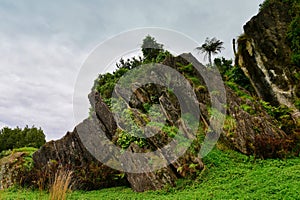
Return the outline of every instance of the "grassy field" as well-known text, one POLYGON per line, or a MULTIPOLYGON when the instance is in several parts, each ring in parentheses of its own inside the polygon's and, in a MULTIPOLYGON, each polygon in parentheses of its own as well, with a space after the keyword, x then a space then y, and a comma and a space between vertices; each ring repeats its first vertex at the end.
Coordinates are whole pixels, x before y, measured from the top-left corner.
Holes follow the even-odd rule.
MULTIPOLYGON (((69 194, 68 199, 79 200, 104 199, 182 199, 284 199, 298 199, 300 196, 300 158, 292 158, 284 160, 256 160, 232 151, 228 151, 224 152, 219 150, 213 150, 207 157, 203 159, 206 165, 206 169, 201 173, 196 181, 183 180, 179 180, 176 188, 167 188, 161 191, 155 191, 140 193, 133 192, 130 188, 120 187, 87 192, 81 191, 75 191, 69 194)), ((48 199, 49 195, 44 192, 25 190, 13 188, 5 191, 0 191, 0 200, 7 200, 24 199, 28 200, 39 199, 48 199)))

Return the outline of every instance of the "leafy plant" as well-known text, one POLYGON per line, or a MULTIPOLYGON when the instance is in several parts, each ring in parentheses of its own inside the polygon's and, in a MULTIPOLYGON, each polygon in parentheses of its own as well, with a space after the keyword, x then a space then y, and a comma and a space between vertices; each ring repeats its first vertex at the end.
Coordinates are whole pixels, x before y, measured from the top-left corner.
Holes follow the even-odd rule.
POLYGON ((248 77, 246 76, 241 68, 237 66, 233 66, 232 64, 232 60, 226 60, 226 59, 222 57, 223 58, 216 58, 214 61, 214 62, 220 73, 222 77, 225 82, 232 82, 243 88, 249 92, 254 94, 254 90, 248 77))
POLYGON ((280 128, 288 134, 292 134, 296 127, 296 125, 294 121, 292 116, 293 110, 284 105, 275 106, 269 105, 271 104, 260 99, 260 102, 263 107, 270 116, 271 116, 279 122, 279 128, 280 128))
POLYGON ((160 53, 164 51, 163 49, 163 45, 157 42, 154 37, 152 37, 149 35, 148 35, 143 39, 143 42, 142 46, 141 46, 144 58, 146 60, 153 62, 155 62, 156 59, 160 53))
POLYGON ((243 99, 247 99, 251 101, 254 101, 254 98, 242 88, 237 84, 233 82, 228 81, 224 83, 231 88, 239 97, 243 99))
POLYGON ((254 115, 256 113, 255 109, 254 109, 250 106, 247 104, 243 104, 239 106, 241 107, 241 108, 248 113, 252 115, 254 115))

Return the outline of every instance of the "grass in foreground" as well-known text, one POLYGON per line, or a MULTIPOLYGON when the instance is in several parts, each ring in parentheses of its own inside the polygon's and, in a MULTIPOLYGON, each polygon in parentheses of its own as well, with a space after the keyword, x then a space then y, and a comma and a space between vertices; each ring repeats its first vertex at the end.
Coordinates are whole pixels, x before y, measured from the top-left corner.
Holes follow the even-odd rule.
MULTIPOLYGON (((224 152, 219 150, 214 150, 207 156, 203 160, 206 165, 206 169, 201 173, 196 181, 183 180, 179 180, 176 188, 167 188, 161 191, 153 191, 141 193, 135 193, 130 188, 120 187, 87 192, 81 191, 76 191, 69 194, 68 199, 77 200, 108 199, 186 199, 283 199, 297 199, 300 195, 300 158, 292 158, 285 160, 256 160, 232 151, 228 151, 224 152)), ((0 200, 15 199, 49 199, 49 194, 25 190, 9 190, 0 192, 0 200)))

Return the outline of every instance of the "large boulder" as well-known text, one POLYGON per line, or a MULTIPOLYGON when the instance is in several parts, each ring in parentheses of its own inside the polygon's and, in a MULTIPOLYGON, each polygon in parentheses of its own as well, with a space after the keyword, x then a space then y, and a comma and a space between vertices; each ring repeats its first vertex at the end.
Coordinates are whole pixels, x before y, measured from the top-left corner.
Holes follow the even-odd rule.
POLYGON ((119 176, 122 172, 110 168, 100 162, 89 152, 83 144, 78 132, 78 130, 87 134, 94 135, 99 134, 91 131, 95 131, 95 124, 92 119, 85 119, 83 122, 76 126, 73 132, 68 132, 62 139, 48 142, 33 154, 33 158, 35 166, 35 173, 39 176, 45 177, 43 181, 45 185, 50 184, 55 174, 57 169, 61 168, 74 171, 73 176, 72 185, 73 189, 82 189, 89 190, 124 185, 128 185, 127 181, 119 176))

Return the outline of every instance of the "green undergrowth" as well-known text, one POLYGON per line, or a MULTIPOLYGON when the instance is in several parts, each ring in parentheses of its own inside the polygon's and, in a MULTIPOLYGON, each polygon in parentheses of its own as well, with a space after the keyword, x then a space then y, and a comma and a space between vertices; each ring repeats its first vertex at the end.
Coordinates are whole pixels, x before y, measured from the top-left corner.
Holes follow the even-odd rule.
MULTIPOLYGON (((122 187, 111 188, 88 192, 82 191, 73 191, 68 197, 68 199, 75 200, 110 199, 201 199, 297 199, 300 194, 299 188, 300 180, 300 158, 290 158, 285 160, 273 159, 262 160, 249 157, 233 151, 222 151, 214 148, 203 160, 205 164, 205 169, 199 175, 196 181, 181 179, 177 181, 177 187, 167 187, 160 191, 150 191, 142 193, 135 193, 130 188, 122 187)), ((47 199, 48 194, 43 192, 28 190, 10 189, 12 190, 0 191, 0 199, 6 200, 9 199, 47 199)))
MULTIPOLYGON (((11 150, 6 150, 1 152, 0 155, 0 164, 3 163, 1 164, 8 162, 15 162, 19 160, 20 160, 21 164, 18 164, 18 165, 15 170, 17 170, 16 173, 28 173, 33 169, 34 165, 32 156, 34 152, 35 152, 39 149, 32 147, 21 147, 23 148, 19 148, 11 150), (23 154, 21 158, 15 158, 15 160, 12 160, 13 157, 14 159, 14 154, 18 154, 16 153, 21 153, 23 154)), ((19 185, 23 185, 23 180, 21 179, 16 183, 19 185)), ((1 200, 1 194, 0 196, 0 200, 1 200)))

